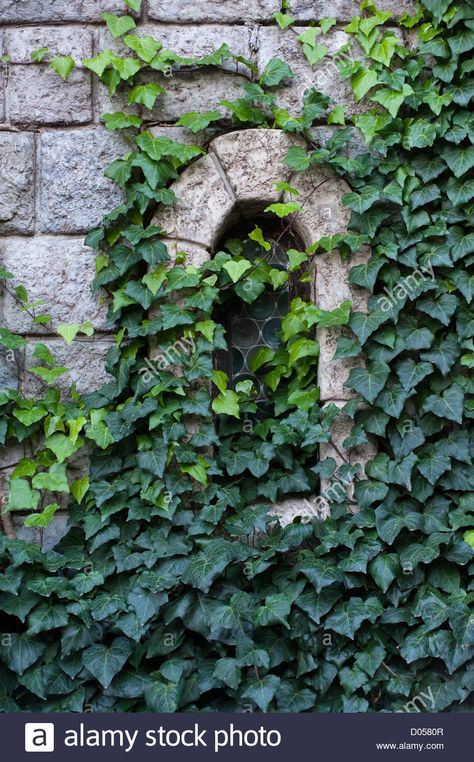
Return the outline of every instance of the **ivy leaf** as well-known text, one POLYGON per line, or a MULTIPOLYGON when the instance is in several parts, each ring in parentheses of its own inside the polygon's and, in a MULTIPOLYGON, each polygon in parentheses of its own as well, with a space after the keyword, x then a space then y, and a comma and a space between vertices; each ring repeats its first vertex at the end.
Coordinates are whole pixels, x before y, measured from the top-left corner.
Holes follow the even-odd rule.
POLYGON ((24 521, 25 526, 29 527, 34 526, 43 528, 48 526, 51 522, 55 514, 60 506, 56 503, 52 503, 54 504, 47 505, 41 513, 34 513, 29 515, 24 521))
POLYGON ((136 24, 133 18, 129 16, 118 16, 108 13, 103 13, 102 16, 103 20, 105 21, 110 32, 115 39, 122 36, 132 29, 136 28, 136 24))
POLYGON ((396 371, 403 387, 408 390, 412 389, 416 386, 425 378, 433 372, 433 365, 428 362, 417 362, 411 358, 407 358, 399 363, 397 366, 396 371))
POLYGON ((117 113, 103 114, 103 119, 107 130, 134 128, 139 128, 142 123, 142 119, 135 115, 128 115, 122 112, 115 112, 117 113))
POLYGON ((84 650, 82 657, 82 663, 89 673, 99 681, 103 688, 107 689, 115 676, 121 671, 132 651, 132 646, 129 640, 123 637, 119 637, 114 640, 110 647, 103 645, 94 645, 84 650))
POLYGON ((65 605, 58 605, 52 604, 49 600, 39 604, 29 615, 28 620, 29 627, 27 633, 29 635, 36 635, 42 632, 47 632, 54 629, 63 627, 68 624, 69 617, 65 605))
POLYGON ((213 122, 222 119, 222 115, 219 111, 215 110, 202 113, 196 112, 189 112, 181 116, 177 122, 177 126, 182 126, 188 128, 194 133, 200 132, 208 127, 213 122))
POLYGON ((5 508, 6 512, 14 511, 16 510, 25 511, 36 510, 39 501, 40 494, 37 490, 31 489, 29 483, 26 479, 18 478, 12 478, 9 485, 8 501, 5 508))
POLYGON ((435 484, 444 473, 450 468, 451 464, 450 458, 438 453, 430 447, 426 452, 419 455, 419 459, 417 464, 417 468, 420 472, 431 484, 435 484))
POLYGON ((413 94, 413 89, 405 83, 401 91, 383 88, 378 90, 371 98, 371 100, 380 103, 390 114, 395 119, 400 108, 407 97, 413 94))
POLYGON ((280 685, 281 678, 275 675, 266 675, 265 677, 247 681, 244 685, 244 690, 242 694, 242 698, 249 698, 257 705, 262 712, 266 712, 280 685))
POLYGON ((291 609, 291 601, 284 592, 279 594, 270 595, 265 598, 265 603, 256 610, 254 614, 254 620, 257 626, 267 626, 273 624, 282 625, 289 629, 289 625, 287 619, 291 609))
POLYGON ((289 66, 285 62, 278 58, 273 58, 268 62, 263 71, 259 81, 262 86, 273 87, 278 86, 283 80, 295 77, 289 66))
POLYGON ((459 178, 472 168, 474 165, 474 147, 472 146, 464 149, 453 146, 446 146, 441 152, 441 156, 455 176, 459 178))
POLYGON ((73 58, 69 55, 65 56, 61 56, 53 58, 49 64, 50 68, 54 70, 62 79, 66 81, 73 70, 75 66, 75 62, 73 58))
POLYGON ((447 419, 461 424, 462 420, 464 396, 462 388, 457 384, 453 384, 445 390, 441 396, 435 395, 428 396, 423 407, 424 412, 431 412, 438 417, 447 419))
POLYGON ((363 621, 369 619, 372 623, 382 613, 383 607, 377 598, 368 598, 364 601, 360 598, 354 597, 346 602, 337 604, 334 610, 325 620, 325 627, 332 630, 353 640, 356 633, 363 621))
POLYGON ((228 389, 215 398, 212 403, 212 408, 216 414, 225 414, 240 419, 239 396, 233 391, 228 389))
POLYGON ((365 96, 368 91, 378 84, 378 73, 370 69, 366 69, 362 68, 359 72, 352 77, 351 84, 357 102, 365 96))
POLYGON ((384 387, 390 373, 390 368, 385 362, 377 361, 368 364, 366 368, 361 367, 352 369, 349 375, 346 385, 358 392, 362 397, 372 404, 384 387))
POLYGON ((233 283, 238 282, 246 272, 252 268, 252 263, 247 260, 243 259, 244 260, 232 260, 227 262, 223 265, 223 269, 229 274, 233 283))
POLYGON ((140 11, 142 0, 124 0, 125 4, 132 10, 137 13, 141 12, 140 11))
POLYGON ((144 85, 138 85, 130 89, 128 96, 128 100, 129 104, 135 104, 144 105, 148 110, 152 110, 159 95, 166 93, 166 89, 155 83, 151 83, 144 85))
POLYGON ((368 571, 370 575, 378 586, 385 594, 393 581, 398 576, 400 569, 400 563, 397 554, 384 553, 380 553, 377 557, 370 562, 368 566, 368 571))
POLYGON ((66 473, 66 465, 64 464, 55 463, 50 466, 49 471, 38 473, 32 478, 32 486, 37 489, 44 489, 52 491, 63 492, 69 493, 69 485, 66 473))
POLYGON ((346 193, 342 198, 343 204, 359 214, 366 212, 380 197, 380 192, 377 188, 370 186, 366 186, 360 194, 353 192, 346 193))
POLYGON ((57 327, 57 332, 64 339, 67 344, 71 344, 76 337, 81 327, 79 324, 72 324, 68 325, 64 324, 57 327))
POLYGON ((260 244, 266 251, 270 251, 272 247, 271 243, 265 240, 263 233, 261 229, 257 224, 254 229, 248 236, 250 240, 253 240, 260 244))
POLYGON ((263 212, 270 212, 276 215, 280 218, 283 218, 297 212, 304 212, 303 208, 298 204, 294 202, 289 202, 287 203, 274 203, 267 207, 263 212))
POLYGON ((83 498, 87 492, 89 488, 89 477, 83 477, 83 478, 75 480, 71 485, 70 489, 71 493, 76 501, 80 504, 83 498))
POLYGON ((291 146, 282 162, 284 164, 296 171, 303 171, 310 167, 310 159, 307 150, 301 146, 291 146))
POLYGON ((135 35, 126 35, 123 40, 124 44, 135 52, 144 62, 149 63, 154 59, 158 51, 162 48, 162 44, 152 37, 147 35, 142 37, 139 37, 135 35))
POLYGON ((137 462, 140 467, 141 468, 150 473, 161 478, 163 476, 168 456, 168 445, 164 442, 156 442, 153 449, 138 453, 137 458, 137 462))
POLYGON ((277 22, 280 28, 284 29, 288 28, 291 24, 293 24, 295 20, 289 13, 285 12, 286 13, 279 12, 275 12, 271 15, 277 22))
POLYGON ((49 48, 47 47, 40 47, 31 53, 31 59, 36 62, 41 62, 45 56, 49 53, 49 48))
POLYGON ((17 675, 21 675, 38 660, 47 646, 37 638, 31 638, 23 634, 19 635, 14 633, 9 633, 9 647, 4 649, 2 654, 2 658, 6 665, 17 675))
POLYGON ((381 482, 365 480, 357 480, 355 487, 355 497, 359 506, 362 508, 366 508, 376 502, 381 503, 386 496, 389 490, 389 487, 381 482))
POLYGON ((408 119, 405 132, 404 145, 407 149, 418 148, 426 148, 432 145, 436 137, 436 125, 423 119, 413 120, 408 119))
POLYGON ((384 258, 373 256, 365 263, 351 268, 349 276, 349 282, 364 288, 370 291, 373 291, 377 276, 381 268, 385 263, 384 258))
POLYGON ((336 124, 345 125, 345 109, 343 105, 338 105, 328 113, 327 120, 327 124, 336 124))
POLYGON ((461 182, 456 178, 452 177, 447 181, 446 189, 449 200, 455 205, 464 204, 474 197, 474 179, 469 179, 461 182))

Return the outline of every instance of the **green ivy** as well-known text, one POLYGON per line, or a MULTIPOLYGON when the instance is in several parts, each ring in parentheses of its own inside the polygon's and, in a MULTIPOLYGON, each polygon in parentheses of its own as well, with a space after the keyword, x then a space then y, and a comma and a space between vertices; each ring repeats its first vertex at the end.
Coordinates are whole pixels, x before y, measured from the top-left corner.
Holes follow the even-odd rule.
MULTIPOLYGON (((125 191, 125 199, 86 240, 97 252, 95 290, 106 289, 111 298, 109 321, 118 331, 106 365, 113 379, 96 392, 64 402, 52 384, 63 371, 44 345, 37 348, 38 365, 32 370, 48 387, 41 399, 29 400, 13 390, 2 393, 0 431, 3 443, 34 441, 37 455, 19 462, 11 478, 7 511, 30 510, 29 524, 47 526, 65 495, 71 494, 71 530, 52 552, 7 536, 1 539, 0 607, 4 617, 0 670, 3 711, 223 711, 356 712, 401 711, 419 695, 433 697, 427 711, 465 711, 474 687, 473 562, 472 369, 474 352, 473 116, 469 108, 473 94, 474 10, 466 3, 424 0, 413 17, 401 17, 401 27, 418 27, 419 45, 410 51, 391 30, 394 20, 365 2, 365 14, 346 28, 365 53, 366 61, 355 61, 343 49, 336 57, 342 75, 350 79, 356 98, 369 100, 371 110, 352 119, 370 145, 367 153, 353 157, 345 150, 352 130, 338 127, 323 148, 312 143, 311 127, 327 120, 338 125, 346 117, 313 88, 305 93, 301 114, 294 116, 278 106, 276 91, 294 76, 286 63, 273 58, 262 73, 224 47, 201 59, 178 57, 151 37, 136 37, 132 17, 106 17, 109 28, 132 51, 124 59, 107 50, 85 63, 113 92, 124 86, 141 115, 106 114, 106 128, 127 130, 132 150, 106 171, 125 191), (284 162, 296 172, 328 163, 352 188, 343 201, 353 211, 349 232, 323 238, 306 251, 288 251, 289 272, 305 281, 304 265, 321 251, 337 250, 347 257, 370 244, 370 260, 351 269, 351 282, 370 291, 368 312, 351 312, 349 302, 328 313, 298 296, 283 322, 281 347, 257 354, 252 363, 270 391, 263 416, 250 381, 231 387, 226 374, 213 368, 214 352, 228 349, 220 315, 234 299, 252 303, 261 293, 278 291, 288 276, 269 265, 270 244, 260 227, 242 233, 261 247, 256 261, 246 260, 241 240, 228 240, 210 261, 198 268, 186 265, 184 255, 171 262, 159 229, 149 224, 157 204, 173 204, 172 181, 203 149, 149 134, 142 119, 165 91, 160 83, 143 84, 139 73, 149 69, 177 76, 193 67, 220 67, 227 58, 251 72, 240 99, 221 103, 226 111, 184 114, 179 123, 193 131, 236 126, 275 127, 305 136, 309 148, 291 147, 284 162), (331 428, 340 412, 334 405, 319 406, 316 379, 318 348, 313 329, 317 326, 350 326, 338 342, 336 358, 365 356, 367 365, 352 371, 346 382, 357 394, 342 410, 355 422, 342 450, 334 445, 334 458, 318 459, 319 446, 332 443, 331 428), (309 502, 312 518, 281 527, 269 510, 273 504, 290 496, 308 498, 330 481, 325 504, 309 502), (72 481, 71 459, 87 445, 93 446, 89 476, 72 481), (363 476, 355 464, 358 446, 375 441, 378 450, 363 476), (155 359, 147 360, 151 340, 155 359)), ((327 54, 323 38, 335 20, 326 18, 299 38, 311 65, 327 54)), ((267 209, 285 227, 301 209, 297 200, 267 209)), ((37 315, 23 288, 14 295, 40 325, 49 323, 49 316, 37 315)), ((11 352, 23 345, 22 339, 2 329, 0 341, 11 352)), ((62 326, 57 331, 69 342, 90 326, 62 326)), ((286 3, 275 17, 282 30, 294 23, 286 3)))

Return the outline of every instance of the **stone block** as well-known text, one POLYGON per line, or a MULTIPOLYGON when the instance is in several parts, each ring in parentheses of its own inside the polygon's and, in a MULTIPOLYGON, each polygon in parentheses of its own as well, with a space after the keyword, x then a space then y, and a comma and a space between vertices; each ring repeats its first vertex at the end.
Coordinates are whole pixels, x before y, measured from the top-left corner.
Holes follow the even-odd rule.
POLYGON ((31 54, 40 47, 48 47, 49 53, 46 60, 55 56, 70 55, 74 58, 76 65, 80 65, 81 59, 89 58, 93 56, 92 43, 92 31, 88 29, 82 29, 66 27, 44 26, 40 27, 6 28, 4 38, 4 52, 9 55, 11 64, 28 63, 34 64, 31 58, 31 54))
POLYGON ((211 127, 210 127, 195 134, 189 129, 184 127, 168 126, 151 126, 149 130, 153 135, 155 137, 166 137, 174 141, 185 144, 192 144, 203 148, 216 136, 216 129, 211 127))
POLYGON ((5 122, 5 77, 3 67, 0 67, 0 123, 5 122))
POLYGON ((33 397, 45 390, 39 378, 27 371, 38 364, 38 360, 32 356, 36 343, 44 343, 55 356, 57 364, 68 368, 68 372, 58 378, 54 385, 61 390, 65 398, 69 398, 71 385, 75 382, 78 393, 85 393, 95 391, 104 383, 112 379, 106 371, 104 365, 104 356, 114 342, 103 339, 87 340, 77 340, 69 346, 60 340, 46 339, 41 342, 38 338, 29 343, 25 350, 25 365, 21 387, 24 395, 28 397, 33 397))
POLYGON ((33 232, 34 226, 34 156, 35 148, 33 135, 25 133, 13 132, 0 132, 0 234, 17 233, 27 234, 33 232))
MULTIPOLYGON (((138 36, 149 35, 160 41, 164 48, 186 57, 202 57, 211 53, 218 49, 222 44, 226 43, 232 52, 247 58, 251 57, 250 42, 250 32, 248 28, 243 26, 224 26, 219 24, 205 25, 184 25, 178 23, 174 24, 144 24, 132 32, 138 36)), ((121 40, 113 39, 107 29, 100 29, 98 36, 98 50, 110 49, 120 55, 130 54, 130 50, 125 46, 121 40)), ((235 62, 229 61, 223 65, 234 70, 240 65, 235 62)), ((175 21, 182 21, 178 17, 175 21)))
MULTIPOLYGON (((230 72, 206 69, 182 73, 177 73, 170 77, 158 74, 145 74, 140 81, 143 84, 153 81, 166 89, 166 93, 159 96, 152 111, 143 110, 142 116, 145 120, 163 123, 174 123, 185 113, 193 111, 202 112, 216 109, 221 110, 223 114, 228 114, 227 110, 219 104, 223 100, 233 100, 242 96, 241 84, 248 81, 245 77, 240 77, 230 72)), ((111 97, 106 87, 100 84, 97 89, 95 112, 100 116, 105 113, 121 111, 138 113, 138 108, 130 108, 127 99, 127 94, 121 90, 111 97)))
POLYGON ((101 21, 103 12, 119 14, 124 12, 124 3, 120 0, 2 0, 0 7, 0 22, 19 23, 23 22, 32 23, 38 22, 73 21, 85 22, 92 21, 101 21))
MULTIPOLYGON (((16 362, 17 354, 13 350, 8 350, 4 347, 0 347, 0 393, 9 388, 17 390, 18 386, 18 367, 16 362)), ((2 322, 2 328, 6 322, 4 318, 2 322)))
POLYGON ((325 401, 333 399, 348 400, 355 396, 352 390, 344 386, 350 372, 353 368, 362 366, 363 362, 360 357, 333 360, 337 347, 337 339, 341 334, 350 335, 347 329, 333 327, 320 329, 316 332, 320 347, 320 352, 318 366, 318 385, 320 389, 320 400, 325 401))
POLYGON ((207 155, 203 157, 190 166, 173 185, 173 189, 177 197, 176 203, 172 206, 161 209, 154 219, 154 224, 160 225, 167 233, 169 238, 178 239, 200 244, 205 247, 211 247, 216 243, 224 229, 228 217, 234 205, 233 200, 227 189, 226 184, 218 170, 211 156, 207 155))
MULTIPOLYGON (((7 238, 0 242, 0 259, 3 267, 15 275, 14 284, 21 283, 26 287, 31 303, 42 299, 43 305, 35 309, 37 312, 50 314, 53 322, 48 325, 48 330, 55 329, 61 323, 83 323, 90 320, 96 329, 104 328, 106 317, 106 308, 101 297, 92 295, 90 285, 95 275, 94 256, 93 252, 84 246, 82 238, 42 236, 36 236, 32 238, 7 238)), ((28 314, 19 310, 12 298, 6 293, 4 299, 4 326, 12 331, 22 333, 37 332, 38 327, 33 325, 28 314)))
POLYGON ((44 65, 12 65, 9 70, 8 99, 8 110, 10 121, 15 124, 28 125, 83 124, 90 122, 92 118, 91 95, 91 74, 84 70, 74 70, 65 82, 52 70, 44 65))
POLYGON ((254 207, 261 212, 267 205, 279 201, 283 194, 275 188, 276 183, 290 180, 291 169, 280 162, 286 157, 289 147, 296 142, 279 130, 266 130, 250 129, 221 136, 212 141, 211 150, 216 156, 227 178, 237 202, 249 209, 254 207))
MULTIPOLYGON (((341 201, 343 195, 351 189, 344 181, 336 178, 330 168, 317 167, 296 174, 290 179, 290 184, 300 192, 297 201, 304 211, 295 215, 296 227, 304 243, 308 247, 324 236, 346 231, 351 212, 341 201)), ((292 201, 296 198, 290 194, 284 194, 285 201, 292 201)))
MULTIPOLYGON (((328 16, 335 17, 339 21, 349 21, 355 16, 361 15, 360 4, 354 0, 331 0, 330 6, 326 0, 291 0, 291 13, 297 21, 315 21, 328 16)), ((409 0, 378 0, 377 5, 377 9, 393 13, 394 17, 400 17, 404 12, 413 13, 414 9, 414 3, 409 0)))
POLYGON ((177 253, 186 253, 185 265, 191 265, 199 267, 210 259, 210 255, 206 248, 203 246, 185 241, 167 238, 164 238, 163 241, 166 246, 172 261, 175 261, 177 253))
MULTIPOLYGON (((296 37, 307 29, 299 26, 283 33, 278 27, 261 27, 259 41, 258 66, 261 71, 271 59, 277 57, 287 62, 296 77, 288 81, 288 86, 277 91, 277 100, 280 105, 296 115, 300 112, 305 91, 313 87, 331 98, 333 105, 340 104, 346 107, 346 114, 360 113, 366 110, 366 104, 356 104, 349 80, 343 80, 331 56, 349 41, 349 35, 337 28, 331 29, 324 37, 323 41, 330 53, 312 68, 304 55, 301 44, 296 37)), ((326 6, 326 16, 331 10, 326 6)))
POLYGON ((273 13, 280 10, 280 0, 240 0, 234 3, 227 0, 207 0, 199 2, 192 0, 174 0, 173 4, 166 0, 148 0, 149 17, 154 20, 170 22, 179 21, 186 23, 193 22, 228 22, 266 21, 270 20, 273 13))
POLYGON ((122 157, 129 149, 120 137, 97 127, 92 129, 50 132, 42 134, 40 147, 40 231, 48 233, 86 233, 92 228, 100 223, 103 216, 122 201, 123 193, 112 181, 104 177, 104 172, 111 162, 122 157))
POLYGON ((43 528, 35 527, 25 527, 24 522, 26 516, 12 514, 12 520, 16 538, 26 542, 39 544, 44 552, 52 550, 66 534, 68 530, 68 515, 65 513, 57 513, 48 526, 43 528))
POLYGON ((343 259, 338 252, 324 253, 315 253, 313 263, 316 271, 315 286, 316 304, 323 310, 334 310, 347 300, 351 301, 353 311, 360 311, 367 312, 367 305, 368 293, 365 289, 349 284, 349 275, 351 267, 366 263, 370 255, 370 251, 365 246, 365 252, 360 252, 348 259, 343 259))

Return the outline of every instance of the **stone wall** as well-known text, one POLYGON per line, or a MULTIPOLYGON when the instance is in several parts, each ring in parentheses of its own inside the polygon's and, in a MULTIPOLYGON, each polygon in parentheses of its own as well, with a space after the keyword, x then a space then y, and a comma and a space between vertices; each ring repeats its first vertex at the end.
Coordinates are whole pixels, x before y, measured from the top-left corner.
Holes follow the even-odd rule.
MULTIPOLYGON (((3 294, 1 324, 31 338, 32 342, 44 341, 70 370, 63 383, 75 381, 80 392, 98 387, 105 378, 102 357, 112 340, 105 323, 105 305, 92 298, 88 288, 94 272, 94 254, 83 245, 83 237, 120 199, 120 192, 102 173, 108 164, 128 149, 119 136, 105 130, 101 122, 102 113, 125 108, 122 95, 111 98, 79 62, 107 48, 118 49, 120 44, 109 35, 100 14, 128 12, 121 0, 0 0, 0 55, 8 57, 8 63, 0 64, 0 264, 26 286, 31 301, 44 300, 42 310, 52 315, 50 327, 34 326, 25 314, 19 314, 10 296, 3 294), (71 54, 78 65, 65 83, 45 64, 31 61, 31 52, 46 45, 53 55, 71 54), (94 337, 79 339, 68 349, 54 331, 58 324, 91 320, 95 329, 94 337)), ((298 21, 297 28, 280 31, 270 16, 281 7, 278 0, 143 0, 138 32, 151 31, 167 47, 186 54, 204 55, 226 41, 231 49, 263 67, 271 57, 280 56, 288 62, 298 76, 279 98, 284 106, 294 109, 307 86, 314 85, 353 112, 357 108, 351 99, 347 84, 341 81, 334 67, 324 60, 311 70, 296 39, 309 19, 334 16, 338 22, 328 35, 328 47, 335 50, 347 39, 342 27, 358 11, 358 3, 350 0, 292 0, 292 14, 298 21)), ((184 111, 214 109, 222 98, 239 97, 239 78, 232 74, 206 70, 163 81, 170 93, 159 99, 151 117, 153 133, 170 135, 182 141, 197 141, 191 133, 173 125, 184 111)), ((32 364, 31 348, 10 358, 0 354, 0 384, 35 392, 25 368, 32 364)), ((384 0, 380 5, 399 14, 407 9, 406 0, 384 0)))

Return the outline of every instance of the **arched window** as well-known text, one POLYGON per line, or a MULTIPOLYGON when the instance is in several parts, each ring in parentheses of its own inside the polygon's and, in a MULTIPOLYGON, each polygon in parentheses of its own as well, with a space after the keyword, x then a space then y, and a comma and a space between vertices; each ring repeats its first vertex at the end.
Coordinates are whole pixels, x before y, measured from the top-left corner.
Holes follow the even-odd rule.
MULTIPOLYGON (((309 275, 300 267, 296 272, 290 273, 287 281, 280 287, 275 289, 269 284, 256 299, 250 303, 236 294, 222 305, 217 316, 225 328, 228 347, 227 352, 219 351, 216 355, 215 362, 216 368, 228 374, 230 388, 234 387, 237 383, 248 379, 252 381, 257 392, 257 400, 263 403, 268 397, 268 391, 262 379, 266 372, 252 369, 252 359, 261 348, 269 348, 277 351, 281 342, 280 336, 282 320, 288 312, 291 300, 297 296, 307 299, 310 291, 309 275)), ((221 243, 223 249, 228 240, 241 242, 243 256, 256 265, 264 259, 273 269, 284 271, 289 269, 288 249, 301 249, 301 243, 288 229, 288 222, 274 222, 264 218, 245 221, 231 231, 221 243), (271 248, 267 253, 260 244, 249 238, 247 234, 242 235, 243 230, 252 231, 256 223, 261 228, 264 238, 271 244, 271 248)))

